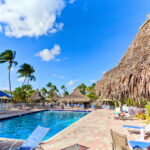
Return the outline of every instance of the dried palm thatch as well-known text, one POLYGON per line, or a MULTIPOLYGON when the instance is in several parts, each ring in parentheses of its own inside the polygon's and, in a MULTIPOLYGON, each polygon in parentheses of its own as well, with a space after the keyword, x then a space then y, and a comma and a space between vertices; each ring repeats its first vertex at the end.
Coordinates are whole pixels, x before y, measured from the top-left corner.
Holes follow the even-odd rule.
POLYGON ((90 99, 86 96, 81 93, 79 88, 78 88, 74 89, 74 90, 71 95, 65 96, 64 98, 60 98, 60 101, 64 102, 67 103, 65 102, 70 103, 68 102, 75 103, 86 103, 90 102, 90 99))
POLYGON ((61 97, 60 93, 59 96, 56 92, 52 98, 47 97, 49 98, 45 98, 46 101, 53 103, 54 102, 58 102, 61 97))
POLYGON ((52 98, 52 101, 56 101, 55 102, 59 100, 59 98, 62 98, 58 96, 56 92, 52 98))
POLYGON ((96 93, 101 96, 100 97, 101 99, 106 98, 122 100, 126 99, 129 97, 136 99, 139 98, 150 98, 150 16, 148 16, 148 20, 140 27, 139 32, 122 59, 120 63, 116 67, 109 71, 104 74, 102 78, 96 85, 96 93))
POLYGON ((97 102, 100 102, 98 101, 103 102, 113 102, 113 100, 109 99, 98 99, 97 102))
POLYGON ((46 98, 44 99, 48 102, 53 102, 52 99, 53 98, 46 98))
POLYGON ((30 100, 35 103, 35 102, 39 102, 45 100, 45 99, 41 94, 39 91, 39 89, 37 89, 32 95, 29 99, 30 100))

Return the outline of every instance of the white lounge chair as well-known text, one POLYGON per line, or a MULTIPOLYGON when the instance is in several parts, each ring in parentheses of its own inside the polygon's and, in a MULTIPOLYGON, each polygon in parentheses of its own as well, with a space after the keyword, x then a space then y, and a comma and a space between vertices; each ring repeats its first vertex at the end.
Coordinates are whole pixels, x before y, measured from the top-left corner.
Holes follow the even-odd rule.
POLYGON ((49 128, 41 127, 43 126, 38 126, 28 138, 20 147, 15 147, 16 143, 20 142, 18 141, 17 140, 14 144, 13 142, 12 146, 8 149, 11 150, 13 149, 14 150, 14 146, 16 150, 36 150, 34 149, 38 147, 39 146, 40 148, 40 143, 46 135, 50 129, 49 128))
POLYGON ((123 128, 126 128, 130 130, 131 129, 135 130, 139 130, 141 135, 141 140, 145 141, 144 140, 145 134, 147 131, 150 131, 150 124, 149 124, 145 127, 133 126, 127 125, 123 125, 123 128))

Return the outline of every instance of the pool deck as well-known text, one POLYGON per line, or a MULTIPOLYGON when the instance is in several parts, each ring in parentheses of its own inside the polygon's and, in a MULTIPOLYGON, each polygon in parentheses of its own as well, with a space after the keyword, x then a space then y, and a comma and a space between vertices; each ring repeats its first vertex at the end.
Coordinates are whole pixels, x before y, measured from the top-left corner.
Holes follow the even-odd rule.
MULTIPOLYGON (((90 113, 89 114, 73 124, 57 134, 47 141, 42 143, 42 148, 45 150, 61 150, 71 146, 77 147, 81 146, 80 150, 90 149, 91 150, 112 150, 112 146, 111 145, 112 142, 110 133, 110 129, 112 129, 120 133, 127 135, 129 141, 130 140, 137 140, 141 137, 140 136, 139 134, 131 134, 126 130, 122 128, 122 125, 144 125, 137 120, 117 120, 112 118, 114 112, 110 110, 97 110, 99 111, 94 111, 90 113)), ((0 150, 8 150, 10 146, 15 140, 7 139, 2 138, 4 139, 0 139, 0 150)), ((69 150, 78 150, 76 149, 70 148, 69 150)), ((149 137, 146 141, 150 141, 149 137)), ((23 143, 21 141, 19 144, 23 143)))
POLYGON ((6 112, 2 112, 4 113, 0 114, 0 120, 5 120, 11 118, 20 116, 29 114, 39 112, 45 110, 43 109, 34 109, 30 110, 26 110, 22 111, 17 110, 19 111, 14 111, 10 112, 12 111, 6 112))

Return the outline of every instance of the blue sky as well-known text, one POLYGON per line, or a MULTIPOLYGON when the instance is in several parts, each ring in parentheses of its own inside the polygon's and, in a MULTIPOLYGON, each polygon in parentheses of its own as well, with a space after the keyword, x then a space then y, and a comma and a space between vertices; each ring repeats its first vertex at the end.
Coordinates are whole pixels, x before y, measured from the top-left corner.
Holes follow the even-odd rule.
MULTIPOLYGON (((139 27, 143 24, 146 19, 146 17, 150 11, 150 0, 128 0, 124 1, 118 0, 113 1, 109 0, 42 0, 30 0, 30 3, 25 0, 14 0, 0 0, 0 52, 9 49, 16 50, 17 54, 16 59, 19 63, 17 67, 13 67, 11 72, 12 86, 13 89, 21 85, 21 79, 18 80, 16 72, 20 65, 24 63, 30 63, 36 70, 35 77, 36 75, 36 81, 32 82, 33 88, 40 88, 46 85, 49 81, 58 86, 59 87, 63 84, 67 86, 69 91, 70 91, 82 82, 88 85, 95 81, 98 81, 102 76, 104 72, 109 70, 116 66, 121 59, 138 32, 139 27)), ((8 75, 7 64, 0 64, 0 89, 8 89, 8 75)))

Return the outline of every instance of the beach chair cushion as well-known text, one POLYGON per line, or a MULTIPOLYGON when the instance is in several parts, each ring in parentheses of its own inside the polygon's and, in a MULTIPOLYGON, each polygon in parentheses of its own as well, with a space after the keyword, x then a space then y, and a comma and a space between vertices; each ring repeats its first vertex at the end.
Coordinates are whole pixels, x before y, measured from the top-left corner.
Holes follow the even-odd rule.
POLYGON ((38 126, 29 137, 23 144, 20 148, 19 150, 28 150, 36 148, 40 143, 48 132, 49 130, 49 128, 45 128, 45 127, 38 126))
POLYGON ((141 130, 139 129, 145 129, 145 127, 132 126, 127 125, 123 125, 123 128, 128 128, 137 129, 141 130))
POLYGON ((143 148, 146 149, 149 145, 150 147, 150 142, 146 142, 138 141, 129 141, 130 146, 134 149, 139 148, 143 148))

